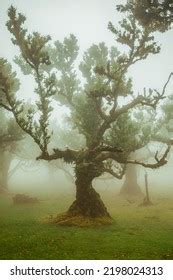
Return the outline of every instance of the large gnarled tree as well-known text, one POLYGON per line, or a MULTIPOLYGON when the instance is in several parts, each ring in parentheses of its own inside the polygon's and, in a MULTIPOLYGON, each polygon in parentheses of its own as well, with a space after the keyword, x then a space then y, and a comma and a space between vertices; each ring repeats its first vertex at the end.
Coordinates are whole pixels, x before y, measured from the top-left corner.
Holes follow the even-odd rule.
POLYGON ((30 35, 24 27, 25 18, 22 14, 18 14, 13 6, 8 10, 9 20, 6 25, 13 37, 11 42, 20 48, 21 56, 15 59, 25 74, 31 74, 35 80, 35 93, 38 99, 34 107, 28 108, 23 101, 17 99, 16 92, 19 86, 18 80, 7 61, 2 58, 0 62, 0 90, 1 98, 0 105, 14 115, 16 121, 21 128, 32 137, 39 147, 41 152, 37 159, 50 161, 62 158, 67 163, 73 163, 75 171, 76 199, 67 211, 67 216, 100 217, 105 217, 109 220, 110 216, 104 204, 99 195, 94 189, 92 185, 93 180, 106 172, 121 178, 125 171, 125 167, 127 163, 142 165, 149 168, 157 168, 167 163, 167 155, 170 149, 170 144, 166 147, 165 152, 159 157, 156 152, 154 162, 147 163, 125 158, 126 152, 115 145, 106 144, 106 136, 108 132, 114 129, 114 125, 121 116, 137 106, 141 106, 141 110, 147 106, 155 109, 159 101, 164 98, 164 91, 160 93, 154 90, 135 95, 132 90, 132 81, 125 76, 130 66, 141 60, 145 59, 151 54, 156 54, 161 50, 154 40, 152 26, 143 27, 134 15, 134 6, 133 1, 130 5, 120 6, 119 10, 125 13, 125 17, 120 23, 119 29, 115 28, 112 23, 109 23, 109 29, 118 42, 129 47, 127 53, 120 53, 114 47, 109 50, 104 43, 94 45, 85 53, 78 69, 76 67, 76 59, 78 52, 77 40, 72 34, 62 42, 57 41, 53 46, 48 44, 50 37, 43 36, 36 32, 30 35), (52 109, 52 99, 57 100, 58 104, 67 106, 71 114, 72 123, 85 138, 85 146, 79 150, 55 148, 51 150, 50 145, 52 132, 49 128, 49 122, 52 109), (76 74, 80 68, 86 82, 80 84, 76 74), (121 105, 120 97, 126 99, 125 105, 121 105))

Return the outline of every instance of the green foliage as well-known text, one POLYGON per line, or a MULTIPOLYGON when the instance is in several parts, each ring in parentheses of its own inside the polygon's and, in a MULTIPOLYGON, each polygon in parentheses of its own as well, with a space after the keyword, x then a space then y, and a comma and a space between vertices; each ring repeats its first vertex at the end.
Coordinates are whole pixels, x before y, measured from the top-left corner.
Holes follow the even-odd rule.
POLYGON ((161 0, 163 1, 155 0, 148 0, 150 1, 143 0, 139 1, 135 0, 136 1, 128 1, 134 3, 135 15, 142 24, 147 27, 151 27, 153 30, 157 30, 161 32, 165 32, 167 30, 171 28, 171 25, 173 21, 173 5, 172 0, 161 0))
POLYGON ((72 70, 74 65, 73 64, 75 61, 77 57, 79 49, 79 46, 78 46, 76 37, 72 34, 70 34, 69 38, 67 37, 66 36, 62 43, 60 41, 56 41, 54 44, 55 47, 51 50, 50 54, 51 60, 54 66, 63 73, 66 73, 69 69, 72 70))
POLYGON ((96 111, 95 107, 92 101, 88 97, 87 99, 83 96, 85 95, 81 95, 75 98, 75 109, 73 113, 72 111, 72 122, 74 123, 74 127, 78 129, 79 133, 83 134, 86 138, 86 143, 88 147, 90 143, 91 143, 93 135, 98 128, 100 123, 101 123, 101 119, 98 115, 96 111))
POLYGON ((48 51, 50 55, 50 58, 52 62, 52 67, 56 69, 56 72, 58 69, 58 74, 59 78, 57 80, 57 92, 55 96, 55 99, 61 103, 67 106, 71 106, 73 102, 73 97, 78 93, 79 89, 79 80, 77 79, 77 75, 75 67, 75 61, 76 61, 79 49, 77 42, 77 40, 75 36, 71 34, 68 38, 67 36, 62 43, 60 41, 56 41, 53 48, 49 47, 48 51))
MULTIPOLYGON (((49 103, 47 101, 47 95, 44 99, 44 107, 45 111, 45 113, 44 114, 41 114, 40 119, 40 127, 34 119, 35 112, 36 112, 34 107, 30 105, 24 104, 23 101, 17 99, 16 96, 16 92, 19 88, 19 82, 17 78, 16 77, 16 73, 11 71, 13 70, 12 69, 10 65, 4 59, 0 59, 0 86, 1 84, 0 93, 0 100, 7 110, 12 111, 18 124, 23 130, 31 135, 33 135, 35 139, 35 141, 40 142, 40 141, 44 142, 43 135, 43 131, 42 133, 43 128, 47 126, 45 115, 46 114, 49 115, 50 111, 49 103)), ((37 107, 41 106, 39 100, 37 103, 37 107)), ((46 89, 49 94, 50 94, 49 88, 46 89)), ((39 87, 37 87, 36 91, 39 91, 39 87)))
MULTIPOLYGON (((109 21, 108 28, 115 36, 117 41, 118 42, 127 46, 131 50, 130 53, 130 57, 133 62, 134 63, 139 60, 146 59, 149 54, 157 54, 160 50, 160 48, 154 40, 154 37, 152 33, 154 31, 152 27, 152 26, 149 25, 146 27, 141 24, 135 16, 135 1, 131 0, 133 1, 128 1, 126 5, 119 5, 117 6, 117 10, 122 13, 127 15, 127 17, 122 20, 119 24, 120 28, 115 28, 111 21, 110 23, 109 21)), ((125 67, 127 63, 128 59, 128 55, 120 55, 119 59, 119 63, 123 66, 125 67)))
POLYGON ((20 49, 23 57, 31 67, 31 68, 36 69, 42 64, 44 64, 49 65, 50 63, 49 57, 47 52, 44 48, 47 42, 50 40, 50 36, 42 36, 37 32, 35 32, 31 35, 27 35, 27 29, 23 28, 23 25, 26 19, 20 12, 17 16, 16 9, 12 6, 11 6, 8 11, 9 20, 6 25, 11 34, 15 37, 12 40, 13 44, 19 46, 20 49))
POLYGON ((122 149, 124 151, 123 155, 126 159, 131 153, 144 147, 153 139, 154 139, 160 128, 160 119, 158 118, 156 113, 149 109, 144 112, 138 108, 131 113, 127 113, 120 116, 107 132, 105 139, 105 143, 111 146, 115 146, 122 149))
POLYGON ((23 131, 20 128, 16 123, 14 119, 11 118, 0 109, 0 118, 1 122, 0 131, 0 149, 2 150, 9 149, 9 148, 14 150, 17 146, 17 142, 23 139, 24 135, 23 131))
MULTIPOLYGON (((42 74, 47 72, 48 76, 48 83, 51 79, 52 86, 54 89, 50 96, 53 95, 54 99, 63 105, 69 106, 72 104, 73 96, 78 93, 79 87, 79 81, 77 78, 75 67, 75 61, 77 58, 79 48, 77 44, 77 40, 75 36, 71 34, 70 36, 65 38, 63 42, 57 41, 52 45, 45 46, 44 48, 48 55, 49 56, 50 64, 46 65, 40 65, 40 69, 42 70, 42 74), (54 70, 56 71, 56 76, 54 71, 54 70)), ((25 59, 22 54, 17 57, 16 55, 14 62, 22 69, 23 74, 27 75, 32 74, 32 68, 25 59)), ((44 82, 49 89, 49 83, 48 85, 44 82)))
MULTIPOLYGON (((84 53, 83 60, 80 65, 79 68, 80 69, 82 73, 84 78, 86 78, 87 84, 89 84, 89 86, 93 83, 93 79, 95 82, 95 68, 100 66, 105 67, 106 67, 108 59, 108 49, 105 44, 104 42, 103 42, 98 45, 93 45, 89 48, 87 52, 84 53)), ((97 77, 99 82, 101 79, 101 77, 99 81, 99 74, 97 77)))
MULTIPOLYGON (((47 152, 47 146, 50 140, 50 134, 48 130, 50 113, 52 110, 50 103, 50 99, 55 93, 56 79, 54 73, 45 74, 42 69, 43 65, 50 65, 49 55, 46 49, 46 45, 50 39, 50 36, 42 36, 37 32, 33 32, 33 34, 27 34, 27 29, 24 29, 23 25, 26 19, 23 15, 19 13, 17 14, 16 10, 12 5, 8 11, 9 20, 7 23, 7 27, 10 32, 13 36, 12 40, 13 44, 18 46, 21 52, 21 56, 18 60, 16 57, 16 62, 20 65, 23 70, 25 74, 33 74, 35 79, 36 85, 35 91, 39 99, 36 103, 36 107, 34 108, 32 107, 28 109, 26 114, 23 104, 21 102, 21 107, 18 112, 13 104, 11 106, 11 110, 15 116, 17 122, 22 129, 26 132, 33 137, 34 141, 38 144, 41 150, 45 153, 47 152), (39 113, 39 121, 37 122, 35 118, 36 109, 39 113), (25 67, 27 63, 29 67, 25 67)), ((11 99, 7 102, 11 103, 11 99)), ((19 101, 15 101, 16 104, 19 101)))
POLYGON ((109 145, 114 145, 127 151, 128 152, 133 151, 137 148, 138 144, 138 138, 137 138, 139 131, 140 127, 140 123, 136 121, 137 120, 132 121, 130 116, 128 113, 119 117, 116 123, 114 123, 110 129, 107 134, 106 141, 109 145))
POLYGON ((119 95, 125 96, 132 93, 131 90, 132 85, 131 83, 131 79, 126 80, 125 76, 118 80, 119 73, 117 71, 119 66, 116 59, 119 53, 115 47, 113 47, 109 50, 104 43, 100 43, 97 45, 93 45, 84 53, 83 60, 80 64, 79 67, 85 79, 84 89, 85 93, 83 92, 74 98, 75 109, 72 112, 73 121, 78 129, 80 133, 85 135, 88 147, 93 139, 93 136, 98 129, 102 122, 102 119, 97 110, 97 106, 103 107, 106 112, 114 97, 119 95), (107 83, 107 78, 104 74, 105 68, 118 73, 115 78, 111 83, 107 83), (93 103, 93 97, 98 99, 93 103), (103 96, 106 100, 101 100, 103 96), (118 93, 116 90, 118 86, 118 93))
POLYGON ((161 107, 162 111, 162 118, 161 120, 159 129, 156 136, 161 140, 164 142, 166 142, 170 140, 168 139, 173 139, 173 95, 169 95, 167 100, 163 103, 161 107))
POLYGON ((166 119, 166 121, 168 121, 173 120, 173 95, 171 95, 167 98, 169 99, 162 105, 162 110, 166 119))
POLYGON ((108 132, 107 134, 106 141, 109 145, 114 145, 117 147, 121 148, 129 154, 129 153, 134 151, 144 144, 141 138, 139 137, 141 137, 140 133, 142 132, 141 129, 141 122, 136 120, 137 119, 132 120, 130 115, 127 113, 128 114, 124 114, 118 118, 117 122, 113 124, 111 128, 108 132))
POLYGON ((5 102, 3 103, 8 104, 10 99, 11 107, 12 106, 18 106, 19 104, 20 103, 16 104, 17 100, 16 101, 15 94, 18 89, 20 84, 19 81, 16 77, 16 73, 12 71, 12 67, 11 66, 5 59, 1 58, 0 59, 0 102, 5 102), (5 93, 7 92, 8 94, 5 93))
POLYGON ((52 126, 53 134, 51 140, 52 145, 56 146, 58 142, 58 144, 61 149, 68 147, 71 149, 79 150, 85 147, 86 145, 86 143, 85 138, 83 134, 79 134, 79 131, 76 127, 76 130, 73 126, 75 125, 72 122, 71 118, 66 117, 64 120, 63 125, 61 126, 55 126, 55 121, 53 121, 52 126), (76 140, 77 138, 77 142, 76 140))
POLYGON ((131 88, 132 86, 131 79, 126 79, 125 74, 120 77, 119 66, 119 57, 120 53, 118 51, 116 47, 111 47, 109 51, 104 42, 97 45, 93 45, 84 53, 83 60, 78 68, 82 71, 83 76, 86 80, 85 89, 86 91, 90 91, 91 94, 97 97, 105 97, 108 102, 112 100, 115 95, 124 96, 131 94, 131 88), (109 75, 110 71, 114 77, 110 84, 107 81, 106 70, 109 75))

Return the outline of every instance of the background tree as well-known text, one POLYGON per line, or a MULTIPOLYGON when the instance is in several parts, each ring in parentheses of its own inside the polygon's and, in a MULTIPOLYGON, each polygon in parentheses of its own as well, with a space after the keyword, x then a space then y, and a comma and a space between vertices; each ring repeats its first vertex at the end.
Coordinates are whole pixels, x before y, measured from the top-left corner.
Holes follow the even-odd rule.
MULTIPOLYGON (((149 146, 153 140, 160 129, 161 125, 161 120, 158 116, 159 110, 153 110, 147 107, 144 112, 137 108, 129 113, 123 115, 119 117, 112 130, 108 131, 106 140, 108 144, 114 143, 118 148, 119 144, 125 152, 124 155, 125 160, 135 158, 139 160, 146 161, 153 158, 154 154, 150 151, 149 146)), ((138 184, 137 179, 137 170, 136 165, 128 164, 125 169, 125 180, 122 187, 120 191, 120 195, 126 198, 142 197, 143 194, 138 184)))
POLYGON ((77 40, 73 35, 64 39, 63 43, 57 41, 53 47, 49 46, 50 52, 46 46, 50 39, 50 36, 42 36, 36 32, 28 35, 27 29, 23 27, 26 18, 12 7, 8 10, 9 20, 6 25, 13 36, 12 42, 19 47, 22 57, 22 62, 26 68, 27 74, 32 74, 36 83, 35 91, 37 98, 35 105, 29 108, 25 106, 24 102, 18 99, 15 93, 19 85, 18 79, 8 63, 2 58, 0 62, 0 85, 2 98, 1 106, 13 113, 16 121, 20 127, 34 139, 41 151, 39 159, 50 160, 62 159, 67 163, 73 163, 76 177, 76 199, 67 211, 67 216, 100 217, 106 217, 110 223, 110 216, 104 204, 99 195, 94 189, 92 185, 93 180, 106 172, 113 172, 118 176, 124 175, 124 170, 120 165, 129 163, 142 165, 149 168, 157 168, 167 163, 166 157, 171 148, 169 144, 160 159, 156 154, 154 163, 145 163, 135 160, 127 160, 123 155, 127 152, 112 145, 106 145, 105 138, 107 131, 113 129, 113 124, 124 114, 136 106, 148 106, 155 109, 158 102, 164 98, 164 94, 154 90, 135 96, 132 90, 132 82, 126 75, 129 67, 138 61, 147 58, 149 54, 155 54, 161 51, 151 35, 153 31, 148 25, 147 28, 141 26, 139 21, 134 16, 134 8, 126 5, 125 17, 120 24, 120 29, 116 29, 111 22, 109 28, 118 42, 126 45, 129 50, 125 53, 118 53, 114 48, 110 50, 102 43, 98 46, 93 46, 84 56, 80 66, 85 82, 79 85, 79 79, 77 78, 76 59, 78 51, 77 40), (58 104, 65 105, 71 113, 74 124, 78 130, 85 138, 85 147, 77 150, 70 149, 50 148, 52 132, 49 128, 50 115, 52 111, 52 98, 57 100, 58 104), (97 49, 102 49, 104 56, 91 61, 88 69, 88 57, 97 49), (121 106, 119 97, 126 97, 126 104, 121 106), (114 171, 110 168, 110 160, 117 163, 114 171), (50 58, 56 55, 56 61, 50 58))
POLYGON ((1 108, 0 110, 0 118, 1 122, 0 133, 0 190, 3 191, 7 189, 10 165, 12 160, 14 156, 14 152, 15 152, 18 146, 18 141, 22 140, 23 134, 22 136, 22 131, 19 127, 14 120, 5 115, 1 108))
MULTIPOLYGON (((125 160, 136 158, 143 160, 146 159, 140 155, 140 150, 146 146, 150 142, 152 131, 154 134, 154 122, 150 125, 152 116, 154 115, 150 112, 151 114, 147 113, 147 109, 144 115, 141 111, 135 110, 135 112, 127 113, 119 117, 116 123, 114 123, 112 130, 108 131, 107 135, 107 140, 106 140, 108 144, 114 143, 117 147, 121 145, 122 149, 127 152, 123 154, 125 160)), ((136 166, 131 164, 127 164, 127 166, 124 166, 125 170, 125 180, 120 190, 120 195, 126 198, 142 197, 143 194, 139 185, 138 184, 137 179, 138 175, 137 174, 137 170, 136 166)))
POLYGON ((162 115, 160 119, 160 124, 159 128, 157 132, 153 137, 153 140, 159 141, 165 144, 170 143, 168 144, 173 144, 173 95, 169 95, 166 101, 162 104, 161 109, 162 115))

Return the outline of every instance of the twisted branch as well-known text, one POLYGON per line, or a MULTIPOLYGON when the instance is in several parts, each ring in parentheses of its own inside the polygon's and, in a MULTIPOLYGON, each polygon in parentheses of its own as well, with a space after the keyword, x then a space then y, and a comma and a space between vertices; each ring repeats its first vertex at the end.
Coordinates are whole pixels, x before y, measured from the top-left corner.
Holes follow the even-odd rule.
POLYGON ((158 155, 158 150, 156 153, 154 158, 155 158, 156 163, 150 164, 152 163, 147 163, 141 162, 137 160, 127 160, 126 163, 133 164, 141 165, 142 166, 146 168, 148 168, 155 169, 160 167, 166 164, 167 164, 168 160, 167 161, 167 156, 170 151, 171 147, 171 145, 167 145, 167 149, 166 149, 164 154, 163 155, 159 160, 158 155))
POLYGON ((112 168, 104 168, 104 170, 103 171, 110 174, 114 177, 121 180, 123 177, 125 173, 126 169, 126 165, 124 165, 124 167, 120 170, 121 169, 117 170, 120 172, 116 173, 112 168))
POLYGON ((50 155, 47 153, 42 153, 38 158, 37 156, 37 160, 40 160, 41 159, 49 161, 58 159, 62 159, 67 163, 71 163, 77 160, 77 158, 79 154, 79 152, 77 151, 72 150, 67 148, 66 150, 54 149, 53 150, 54 153, 50 155))

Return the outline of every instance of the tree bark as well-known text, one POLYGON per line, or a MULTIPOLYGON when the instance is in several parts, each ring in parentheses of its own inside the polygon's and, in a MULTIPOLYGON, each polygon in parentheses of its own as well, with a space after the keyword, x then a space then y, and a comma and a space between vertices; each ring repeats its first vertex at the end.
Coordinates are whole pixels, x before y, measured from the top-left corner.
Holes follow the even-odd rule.
POLYGON ((68 214, 74 216, 78 216, 82 215, 82 216, 94 218, 101 217, 110 217, 106 207, 101 199, 99 194, 95 191, 92 185, 92 182, 95 177, 97 177, 95 173, 94 168, 92 165, 88 164, 82 164, 76 167, 76 182, 75 180, 76 187, 76 199, 70 207, 68 211, 68 214))
POLYGON ((143 194, 139 185, 138 186, 137 177, 137 173, 136 166, 131 164, 128 164, 127 169, 125 175, 125 180, 123 186, 122 186, 120 191, 120 195, 127 198, 140 197, 144 196, 143 195, 143 194))
POLYGON ((7 190, 8 186, 8 177, 9 169, 11 161, 11 156, 9 151, 1 151, 0 158, 0 190, 7 190))

